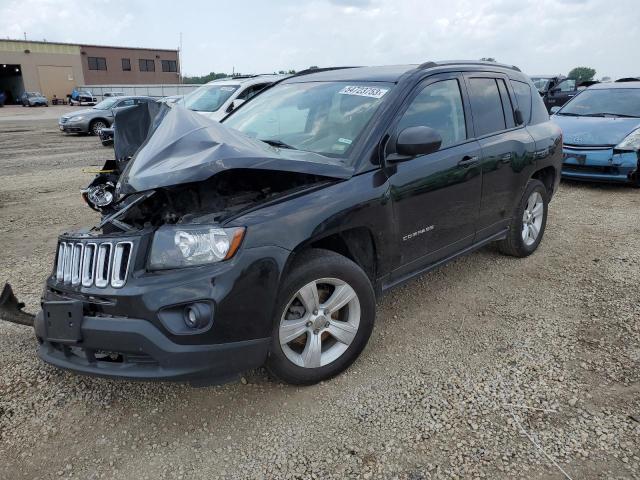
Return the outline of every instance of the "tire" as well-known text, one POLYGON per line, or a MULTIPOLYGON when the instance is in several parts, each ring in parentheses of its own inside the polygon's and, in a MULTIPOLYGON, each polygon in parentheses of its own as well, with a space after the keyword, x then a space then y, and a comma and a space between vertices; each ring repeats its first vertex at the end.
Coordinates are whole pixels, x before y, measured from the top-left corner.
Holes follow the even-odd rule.
POLYGON ((266 367, 273 376, 287 383, 299 385, 309 385, 334 377, 350 366, 360 354, 369 340, 375 320, 375 295, 370 281, 365 273, 356 263, 332 251, 314 249, 303 254, 296 260, 283 282, 275 309, 271 345, 266 367), (312 305, 318 306, 315 316, 312 305), (331 313, 332 305, 338 307, 331 313))
POLYGON ((94 135, 99 135, 99 131, 101 128, 105 128, 108 126, 106 122, 102 120, 98 119, 91 121, 89 125, 89 129, 88 133, 94 135))
POLYGON ((499 242, 498 246, 501 252, 507 255, 518 257, 527 257, 537 250, 545 231, 548 212, 548 193, 543 183, 535 179, 530 179, 526 187, 524 193, 514 213, 509 229, 507 238, 499 242))

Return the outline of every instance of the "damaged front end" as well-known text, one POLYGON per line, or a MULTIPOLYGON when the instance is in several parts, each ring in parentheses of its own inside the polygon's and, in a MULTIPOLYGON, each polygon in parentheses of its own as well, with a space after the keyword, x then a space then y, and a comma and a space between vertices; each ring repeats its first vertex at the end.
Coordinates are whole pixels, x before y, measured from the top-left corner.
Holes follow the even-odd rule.
POLYGON ((41 312, 35 317, 35 331, 41 345, 38 356, 50 364, 89 374, 145 379, 189 380, 204 376, 223 377, 260 365, 265 359, 269 345, 270 306, 277 296, 277 280, 290 252, 272 245, 241 248, 245 234, 250 235, 251 225, 238 224, 237 220, 245 213, 290 199, 350 177, 354 172, 337 161, 311 153, 274 148, 182 108, 161 107, 153 118, 149 115, 147 136, 138 135, 139 149, 129 157, 118 148, 118 139, 127 124, 118 118, 116 132, 116 157, 83 193, 89 204, 103 215, 100 222, 90 229, 60 235, 54 268, 46 283, 41 312), (238 322, 238 318, 248 318, 251 322, 238 322))

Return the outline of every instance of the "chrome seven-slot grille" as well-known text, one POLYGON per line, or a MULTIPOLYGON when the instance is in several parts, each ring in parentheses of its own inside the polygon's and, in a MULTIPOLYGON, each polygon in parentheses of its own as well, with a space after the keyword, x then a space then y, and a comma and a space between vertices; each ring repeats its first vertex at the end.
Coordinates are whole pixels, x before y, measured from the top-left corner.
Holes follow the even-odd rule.
POLYGON ((123 287, 126 283, 134 244, 130 241, 83 242, 66 240, 59 242, 58 247, 55 276, 56 282, 67 285, 88 287, 95 286, 103 289, 109 285, 115 288, 123 287))

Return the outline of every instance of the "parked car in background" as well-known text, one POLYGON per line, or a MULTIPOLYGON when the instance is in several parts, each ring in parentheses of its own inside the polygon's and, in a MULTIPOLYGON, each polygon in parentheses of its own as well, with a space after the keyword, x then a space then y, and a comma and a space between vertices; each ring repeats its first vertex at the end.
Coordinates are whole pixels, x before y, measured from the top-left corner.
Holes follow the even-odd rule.
POLYGON ((108 92, 103 92, 102 96, 104 97, 102 98, 113 97, 117 97, 124 96, 126 95, 122 92, 114 91, 110 91, 108 92))
POLYGON ((287 77, 286 75, 256 75, 252 76, 240 76, 221 79, 210 82, 184 96, 183 104, 188 109, 199 113, 211 119, 219 121, 232 111, 270 85, 287 77))
POLYGON ((124 97, 111 97, 104 100, 91 108, 71 113, 60 117, 59 122, 59 130, 66 133, 89 133, 98 135, 101 129, 108 127, 113 123, 114 115, 115 110, 143 103, 156 101, 153 97, 132 96, 124 97))
POLYGON ((90 91, 86 90, 78 90, 74 89, 71 94, 69 98, 69 105, 95 105, 97 102, 97 98, 90 91))
POLYGON ((20 101, 23 107, 48 106, 48 101, 46 97, 39 92, 25 92, 20 96, 20 101))
POLYGON ((114 144, 115 121, 111 126, 100 129, 99 133, 99 137, 102 145, 106 147, 114 144))
POLYGON ((565 76, 557 74, 559 75, 534 75, 530 77, 534 85, 539 92, 541 96, 546 95, 550 89, 554 87, 559 83, 566 78, 565 76))
POLYGON ((554 107, 552 119, 563 131, 564 138, 562 175, 566 178, 583 180, 628 183, 640 187, 640 82, 594 84, 562 107, 554 107))
MULTIPOLYGON (((35 323, 41 360, 81 373, 132 379, 218 381, 264 364, 275 377, 294 384, 313 384, 341 373, 362 353, 374 328, 376 297, 395 286, 496 240, 504 254, 523 258, 535 252, 544 236, 549 202, 559 185, 561 161, 561 130, 551 122, 541 99, 530 80, 516 68, 491 62, 459 61, 363 68, 319 69, 279 82, 218 123, 179 106, 162 110, 162 119, 134 155, 123 163, 113 162, 117 185, 112 191, 94 184, 90 201, 104 216, 97 228, 62 234, 35 323)), ((136 110, 128 109, 117 115, 120 121, 136 110)))
POLYGON ((585 81, 578 83, 576 80, 567 78, 563 80, 555 86, 550 89, 543 97, 545 103, 550 113, 552 107, 559 107, 563 105, 583 90, 599 82, 594 80, 592 81, 585 81))

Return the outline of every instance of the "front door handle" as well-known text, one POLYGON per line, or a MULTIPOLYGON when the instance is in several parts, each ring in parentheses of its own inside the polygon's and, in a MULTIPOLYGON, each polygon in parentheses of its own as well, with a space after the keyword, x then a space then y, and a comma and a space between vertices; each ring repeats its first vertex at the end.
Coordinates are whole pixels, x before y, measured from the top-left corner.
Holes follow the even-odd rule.
POLYGON ((462 167, 467 168, 478 163, 480 157, 476 156, 467 156, 469 155, 465 156, 458 162, 458 166, 462 167))

